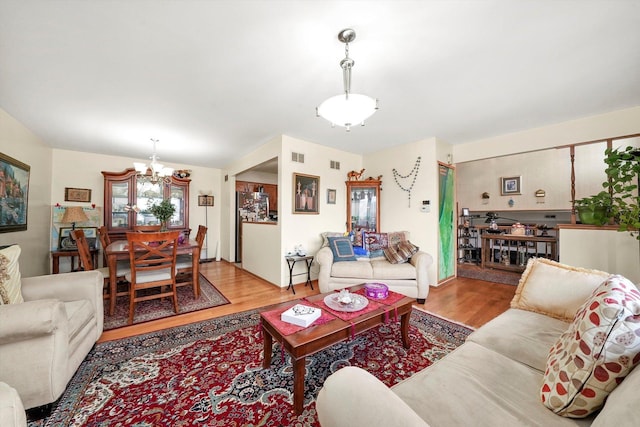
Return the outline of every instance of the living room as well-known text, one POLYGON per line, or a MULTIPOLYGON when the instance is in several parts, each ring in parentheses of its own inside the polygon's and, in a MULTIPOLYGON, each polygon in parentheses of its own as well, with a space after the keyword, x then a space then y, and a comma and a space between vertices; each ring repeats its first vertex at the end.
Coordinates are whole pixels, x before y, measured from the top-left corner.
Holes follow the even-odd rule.
MULTIPOLYGON (((77 129, 73 137, 58 133, 46 134, 47 124, 40 124, 11 97, 0 95, 0 152, 30 166, 28 228, 24 231, 0 234, 0 245, 19 244, 22 249, 20 269, 24 278, 51 274, 52 210, 57 204, 104 208, 104 183, 102 171, 119 172, 133 167, 134 162, 145 161, 152 149, 149 139, 157 128, 163 131, 157 150, 164 164, 175 169, 190 171, 189 224, 196 229, 199 224, 208 224, 208 237, 203 248, 204 257, 233 263, 235 259, 236 180, 253 167, 277 158, 278 220, 268 231, 253 238, 257 242, 243 261, 242 269, 272 284, 279 292, 287 287, 290 273, 284 255, 294 247, 302 246, 308 254, 316 255, 322 243, 321 232, 345 232, 347 201, 345 182, 349 171, 363 171, 363 177, 381 177, 380 231, 409 231, 411 242, 434 258, 427 271, 429 285, 436 287, 445 283, 440 274, 442 256, 439 205, 439 164, 455 169, 477 162, 499 160, 515 155, 523 156, 520 165, 527 164, 527 156, 543 151, 640 133, 640 99, 637 93, 637 77, 626 78, 613 72, 607 79, 629 85, 613 91, 628 93, 620 102, 600 102, 585 95, 581 108, 576 98, 562 104, 563 89, 560 83, 550 84, 543 107, 546 114, 539 119, 532 110, 516 108, 504 89, 499 97, 482 100, 472 108, 459 111, 449 104, 465 104, 475 88, 482 86, 482 75, 470 86, 464 78, 437 91, 428 84, 433 66, 413 69, 400 66, 384 72, 385 80, 395 80, 396 91, 377 92, 371 76, 384 61, 380 58, 367 65, 376 49, 369 47, 373 37, 391 59, 397 55, 393 43, 373 36, 375 25, 360 32, 350 51, 358 64, 354 69, 354 86, 364 85, 364 92, 381 97, 380 110, 368 120, 365 128, 354 127, 350 132, 314 116, 313 108, 302 107, 297 98, 274 102, 275 97, 270 93, 268 105, 279 112, 270 119, 276 126, 267 125, 257 112, 232 104, 227 115, 202 107, 218 103, 213 99, 190 108, 181 103, 180 89, 174 91, 176 106, 169 108, 181 125, 167 131, 167 115, 159 114, 153 124, 148 125, 156 104, 172 103, 145 90, 148 100, 142 108, 100 118, 80 117, 77 108, 64 118, 55 114, 60 126, 77 129), (294 173, 319 177, 319 208, 317 214, 294 213, 295 194, 294 173), (408 122, 447 122, 446 131, 457 127, 461 132, 453 136, 436 126, 418 129, 421 133, 403 131, 408 122), (65 189, 70 187, 91 190, 91 202, 71 203, 64 200, 65 189), (197 122, 219 122, 232 122, 241 130, 235 135, 227 128, 220 132, 203 130, 197 122), (505 113, 488 117, 480 114, 482 104, 497 104, 501 102, 505 113), (417 115, 401 101, 404 93, 408 98, 415 84, 418 101, 417 115), (121 129, 112 133, 113 128, 140 119, 135 137, 121 129), (215 202, 206 208, 198 206, 198 195, 213 195, 215 202), (418 158, 419 166, 414 181, 396 176, 407 176, 416 166, 418 158), (275 104, 293 105, 290 112, 283 114, 275 104), (304 154, 304 163, 292 160, 292 153, 304 154), (420 210, 425 200, 431 203, 430 213, 420 210), (410 85, 399 76, 406 72, 412 77, 410 85), (282 116, 290 117, 291 126, 282 125, 282 116), (386 124, 384 133, 376 126, 376 120, 386 124), (451 97, 435 98, 442 91, 451 93, 451 97), (407 117, 398 112, 399 108, 412 111, 407 117), (329 201, 329 190, 334 190, 335 203, 329 201), (294 110, 305 110, 304 118, 300 119, 294 110), (61 144, 65 139, 72 140, 75 146, 61 144), (340 162, 339 170, 330 166, 332 162, 340 162), (195 142, 192 149, 185 143, 190 139, 195 142), (434 91, 434 101, 427 94, 434 91), (416 81, 414 74, 423 74, 416 81)), ((455 217, 469 201, 480 204, 482 191, 491 192, 491 209, 506 215, 520 209, 525 199, 535 201, 533 192, 541 187, 547 191, 547 202, 540 210, 571 210, 569 158, 563 173, 543 163, 537 164, 522 175, 527 195, 514 196, 515 206, 509 206, 509 197, 500 196, 500 177, 518 175, 522 171, 484 168, 481 180, 456 180, 455 217), (480 181, 492 187, 480 189, 480 181)), ((283 68, 292 74, 311 73, 314 89, 328 82, 322 96, 314 96, 314 106, 332 92, 340 92, 341 76, 337 64, 344 47, 333 34, 352 23, 343 17, 334 26, 336 31, 321 35, 330 41, 328 48, 301 49, 303 62, 320 55, 327 65, 312 71, 308 67, 283 68)), ((635 283, 640 282, 640 266, 626 260, 637 260, 640 256, 638 244, 623 233, 617 233, 624 245, 612 244, 611 250, 624 252, 624 256, 572 257, 571 265, 622 273, 635 283)), ((23 94, 35 92, 33 81, 47 80, 40 73, 32 81, 1 77, 0 91, 14 82, 23 84, 22 98, 34 99, 23 94)), ((589 177, 592 171, 602 172, 601 162, 577 160, 583 177, 589 177)), ((223 104, 237 95, 233 91, 221 85, 202 89, 220 95, 223 104)), ((146 35, 165 28, 166 23, 148 17, 143 18, 146 35)), ((233 45, 230 40, 222 38, 243 57, 260 46, 253 43, 233 45)), ((242 96, 246 104, 252 104, 260 91, 249 79, 241 81, 253 90, 242 96)), ((276 76, 277 87, 282 91, 288 90, 281 70, 270 69, 265 75, 276 76)), ((56 110, 49 102, 60 102, 60 98, 42 96, 41 113, 56 110)), ((527 75, 523 85, 536 86, 535 75, 527 75)), ((305 5, 285 4, 298 12, 305 12, 305 5)), ((284 55, 292 54, 288 46, 279 35, 284 55)), ((113 14, 135 28, 135 23, 120 16, 122 9, 113 14)), ((297 84, 290 91, 299 92, 311 85, 297 84)), ((16 25, 22 20, 16 19, 8 25, 17 35, 16 25)), ((349 2, 349 11, 358 11, 358 2, 349 2)), ((330 3, 334 16, 340 9, 339 4, 330 3)), ((437 45, 434 39, 422 39, 424 45, 437 45)), ((17 14, 28 22, 28 9, 17 14)), ((382 16, 384 11, 373 4, 367 4, 382 16)), ((296 284, 303 287, 305 276, 298 276, 296 284)), ((225 16, 231 21, 243 15, 238 13, 225 16)), ((86 110, 91 110, 90 96, 84 92, 87 102, 86 110)), ((43 37, 56 29, 47 25, 43 37)), ((191 76, 182 77, 185 89, 191 76)), ((591 239, 573 236, 573 241, 582 241, 591 239)), ((69 80, 67 89, 73 92, 73 82, 69 80)), ((317 271, 312 269, 312 279, 317 280, 317 271)), ((285 21, 277 21, 276 26, 286 26, 285 21)), ((422 12, 418 4, 407 4, 422 12)), ((191 87, 184 92, 201 92, 191 87)), ((563 16, 571 16, 563 6, 563 16)), ((12 67, 10 77, 19 72, 12 67)), ((84 14, 92 13, 90 9, 81 9, 84 14)), ((300 29, 301 39, 308 30, 300 29)), ((217 77, 216 82, 232 81, 217 77)), ((0 18, 0 25, 11 18, 0 18)), ((143 7, 138 16, 146 16, 143 7)), ((264 80, 258 86, 270 86, 264 80)), ((146 76, 153 75, 153 70, 147 70, 146 76)), ((626 50, 623 56, 634 57, 626 50)), ((173 45, 172 53, 181 48, 173 45)), ((576 198, 589 195, 576 193, 576 198)), ((262 34, 269 33, 261 25, 262 34)), ((271 51, 271 59, 279 57, 271 51)), ((91 20, 80 26, 85 29, 91 20)), ((305 20, 308 29, 314 27, 305 20)))

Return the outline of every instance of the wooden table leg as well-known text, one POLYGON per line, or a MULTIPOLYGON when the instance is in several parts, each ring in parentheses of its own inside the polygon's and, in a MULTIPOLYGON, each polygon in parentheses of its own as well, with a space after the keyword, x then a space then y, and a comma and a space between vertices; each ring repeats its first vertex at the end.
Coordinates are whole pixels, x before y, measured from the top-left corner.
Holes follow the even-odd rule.
POLYGON ((408 349, 410 348, 409 331, 409 326, 410 312, 405 314, 401 315, 401 330, 402 340, 404 348, 408 349))
POLYGON ((293 392, 294 410, 295 414, 298 415, 302 413, 304 404, 304 399, 305 367, 306 369, 305 357, 301 357, 301 358, 293 360, 292 361, 294 373, 294 388, 293 392))
POLYGON ((109 278, 109 315, 113 316, 115 312, 116 299, 117 289, 117 261, 115 255, 108 256, 109 278))
POLYGON ((199 268, 200 260, 200 248, 195 248, 192 254, 192 276, 194 292, 195 299, 198 299, 200 295, 199 268))
POLYGON ((263 368, 266 369, 270 368, 273 349, 272 351, 272 345, 273 339, 269 332, 262 326, 262 332, 264 344, 263 347, 263 368))

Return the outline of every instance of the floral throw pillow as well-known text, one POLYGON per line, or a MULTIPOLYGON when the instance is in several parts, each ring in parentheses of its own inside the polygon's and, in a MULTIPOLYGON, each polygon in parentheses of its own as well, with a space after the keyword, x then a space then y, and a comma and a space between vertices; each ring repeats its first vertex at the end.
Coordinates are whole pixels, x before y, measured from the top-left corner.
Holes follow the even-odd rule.
POLYGON ((365 249, 370 252, 381 251, 388 247, 389 247, 388 241, 388 237, 387 233, 373 233, 365 232, 364 234, 363 241, 365 249))
POLYGON ((18 260, 21 250, 20 246, 16 245, 12 245, 5 248, 0 249, 0 305, 20 303, 24 302, 21 292, 21 278, 18 260))
POLYGON ((630 281, 619 275, 615 275, 610 277, 593 291, 592 296, 580 307, 569 329, 562 334, 549 353, 541 393, 541 399, 545 406, 560 415, 572 418, 584 418, 602 406, 606 397, 640 361, 640 292, 630 281))

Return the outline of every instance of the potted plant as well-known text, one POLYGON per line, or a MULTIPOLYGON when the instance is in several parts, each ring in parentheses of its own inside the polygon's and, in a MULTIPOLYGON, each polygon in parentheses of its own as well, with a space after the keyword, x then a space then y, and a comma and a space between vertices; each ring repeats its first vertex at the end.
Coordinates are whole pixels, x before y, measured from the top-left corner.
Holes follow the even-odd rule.
POLYGON ((626 148, 606 149, 605 156, 607 182, 603 183, 604 187, 609 189, 612 195, 612 203, 611 210, 612 214, 616 219, 619 226, 619 231, 630 231, 636 238, 640 240, 640 235, 637 233, 640 228, 640 196, 638 192, 640 177, 640 149, 632 146, 628 146, 626 148))
POLYGON ((575 206, 581 223, 591 225, 601 226, 609 222, 610 218, 612 218, 612 195, 606 191, 601 191, 598 194, 580 199, 575 200, 575 206))
POLYGON ((167 228, 167 223, 171 218, 174 214, 176 209, 169 199, 163 199, 159 204, 153 203, 149 208, 149 212, 155 216, 162 225, 161 230, 166 232, 167 228))

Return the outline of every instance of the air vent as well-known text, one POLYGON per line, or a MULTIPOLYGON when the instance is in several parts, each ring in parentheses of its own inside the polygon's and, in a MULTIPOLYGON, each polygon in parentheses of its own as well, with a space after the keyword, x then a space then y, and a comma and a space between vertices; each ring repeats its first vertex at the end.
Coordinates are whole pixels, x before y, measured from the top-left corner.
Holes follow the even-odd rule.
POLYGON ((338 161, 331 160, 330 163, 330 168, 333 169, 340 170, 340 162, 338 161))
POLYGON ((292 161, 295 162, 304 163, 304 155, 305 154, 292 152, 292 161))

